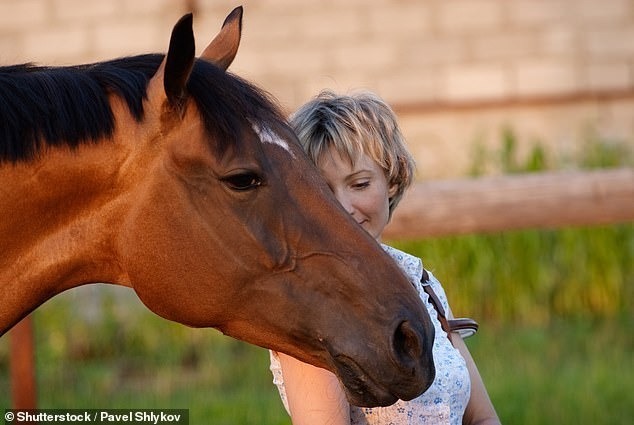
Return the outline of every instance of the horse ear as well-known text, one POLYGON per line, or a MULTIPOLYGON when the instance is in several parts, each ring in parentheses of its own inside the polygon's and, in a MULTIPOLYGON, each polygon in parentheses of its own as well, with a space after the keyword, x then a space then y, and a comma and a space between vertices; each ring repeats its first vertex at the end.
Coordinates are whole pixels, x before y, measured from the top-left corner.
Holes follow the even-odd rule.
POLYGON ((175 106, 181 106, 186 98, 186 87, 195 59, 195 44, 192 26, 193 18, 191 13, 184 16, 177 22, 172 31, 168 52, 164 62, 164 69, 163 84, 169 103, 175 106))
POLYGON ((234 9, 227 17, 224 22, 220 31, 217 35, 205 49, 200 57, 207 60, 225 70, 228 68, 235 58, 239 46, 241 35, 243 8, 240 6, 234 9))

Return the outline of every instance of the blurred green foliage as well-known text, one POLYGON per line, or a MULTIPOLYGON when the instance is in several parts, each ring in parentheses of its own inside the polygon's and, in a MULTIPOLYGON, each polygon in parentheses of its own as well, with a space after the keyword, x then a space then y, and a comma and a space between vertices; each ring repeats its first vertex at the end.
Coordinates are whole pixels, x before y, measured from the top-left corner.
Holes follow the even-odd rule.
POLYGON ((468 235, 419 241, 397 242, 392 244, 423 259, 425 264, 443 282, 454 311, 457 315, 464 314, 496 321, 542 325, 559 318, 613 318, 631 312, 631 302, 634 298, 634 224, 586 228, 569 228, 557 230, 527 230, 485 235, 468 235))

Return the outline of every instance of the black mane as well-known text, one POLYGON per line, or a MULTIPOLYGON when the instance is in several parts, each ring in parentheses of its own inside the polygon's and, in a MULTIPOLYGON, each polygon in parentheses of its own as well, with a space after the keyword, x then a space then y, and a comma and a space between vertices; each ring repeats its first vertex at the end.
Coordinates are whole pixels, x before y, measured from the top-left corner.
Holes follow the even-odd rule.
MULTIPOLYGON (((143 100, 146 96, 147 84, 158 68, 164 56, 159 54, 149 54, 111 60, 94 64, 65 67, 41 67, 28 64, 0 67, 0 162, 15 162, 27 160, 37 156, 43 146, 67 146, 72 148, 84 143, 91 143, 108 138, 113 134, 115 121, 108 99, 108 94, 115 94, 124 99, 133 117, 138 121, 143 120, 143 100)), ((237 143, 239 139, 239 130, 244 127, 246 118, 266 122, 276 127, 284 121, 278 108, 267 94, 242 79, 224 71, 205 61, 197 60, 188 83, 188 91, 198 106, 207 131, 222 145, 216 147, 222 151, 230 143, 237 143)))

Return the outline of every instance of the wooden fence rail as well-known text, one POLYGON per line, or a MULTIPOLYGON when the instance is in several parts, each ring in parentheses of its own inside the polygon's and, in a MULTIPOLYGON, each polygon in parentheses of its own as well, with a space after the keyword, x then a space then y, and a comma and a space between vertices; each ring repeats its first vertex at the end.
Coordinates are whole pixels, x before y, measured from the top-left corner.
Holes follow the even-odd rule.
MULTIPOLYGON (((611 170, 554 172, 460 180, 419 183, 412 188, 399 206, 385 234, 386 239, 412 239, 528 228, 551 228, 567 226, 593 225, 634 221, 634 168, 621 168, 611 170)), ((26 318, 22 323, 10 331, 12 396, 14 408, 35 408, 36 394, 33 342, 33 331, 30 318, 26 318)))
POLYGON ((529 228, 552 228, 570 226, 593 225, 634 221, 634 168, 619 168, 606 170, 550 172, 419 183, 412 188, 397 208, 391 222, 384 235, 386 239, 413 239, 529 228))

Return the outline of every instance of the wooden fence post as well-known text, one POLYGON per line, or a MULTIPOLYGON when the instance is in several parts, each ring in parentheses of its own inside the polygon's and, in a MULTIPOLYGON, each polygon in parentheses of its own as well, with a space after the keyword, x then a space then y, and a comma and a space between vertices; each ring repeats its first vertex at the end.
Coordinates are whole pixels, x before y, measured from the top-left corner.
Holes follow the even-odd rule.
POLYGON ((14 409, 35 409, 37 402, 36 373, 35 361, 33 321, 30 314, 22 320, 9 331, 10 343, 10 372, 12 403, 14 409))

